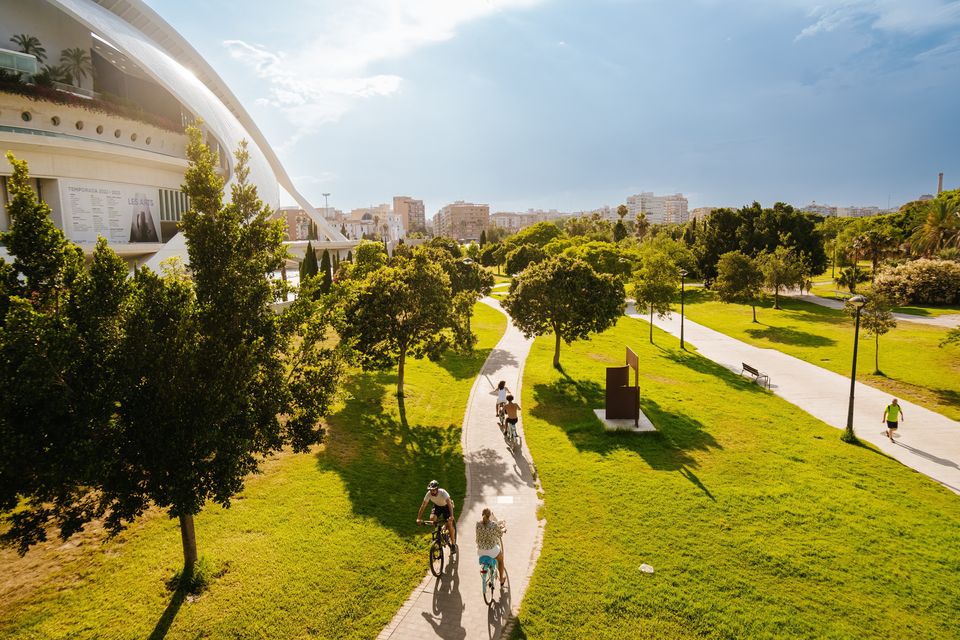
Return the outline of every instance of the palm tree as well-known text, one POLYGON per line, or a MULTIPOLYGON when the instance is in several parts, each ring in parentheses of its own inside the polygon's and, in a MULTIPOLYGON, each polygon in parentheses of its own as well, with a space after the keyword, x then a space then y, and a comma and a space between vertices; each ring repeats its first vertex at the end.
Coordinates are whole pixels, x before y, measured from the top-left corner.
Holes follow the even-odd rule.
POLYGON ((46 50, 41 44, 40 40, 34 36, 23 34, 18 34, 10 38, 10 41, 16 44, 22 53, 33 55, 38 61, 43 62, 46 58, 46 50))
POLYGON ((915 237, 918 246, 924 254, 929 255, 946 246, 960 246, 960 205, 950 202, 944 198, 938 198, 932 202, 923 225, 917 230, 915 237))
POLYGON ((75 81, 75 85, 79 87, 81 81, 89 75, 93 76, 93 69, 91 56, 87 50, 79 47, 62 50, 60 58, 61 66, 75 81))

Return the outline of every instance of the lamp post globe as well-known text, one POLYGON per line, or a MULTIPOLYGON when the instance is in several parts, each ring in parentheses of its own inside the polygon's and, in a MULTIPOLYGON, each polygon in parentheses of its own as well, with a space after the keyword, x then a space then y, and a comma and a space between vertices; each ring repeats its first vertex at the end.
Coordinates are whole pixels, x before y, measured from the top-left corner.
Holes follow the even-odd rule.
POLYGON ((860 314, 863 307, 868 301, 863 295, 855 295, 847 301, 856 308, 855 317, 855 333, 852 363, 851 380, 846 427, 841 439, 846 442, 857 442, 853 427, 853 419, 855 388, 857 357, 860 314))

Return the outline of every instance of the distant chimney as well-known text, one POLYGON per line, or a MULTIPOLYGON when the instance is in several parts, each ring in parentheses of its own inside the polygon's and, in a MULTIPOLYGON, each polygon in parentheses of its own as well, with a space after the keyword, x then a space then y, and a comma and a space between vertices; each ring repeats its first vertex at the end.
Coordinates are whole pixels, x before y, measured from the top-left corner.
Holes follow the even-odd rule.
POLYGON ((937 193, 940 194, 943 190, 943 172, 940 172, 938 178, 938 186, 937 193))

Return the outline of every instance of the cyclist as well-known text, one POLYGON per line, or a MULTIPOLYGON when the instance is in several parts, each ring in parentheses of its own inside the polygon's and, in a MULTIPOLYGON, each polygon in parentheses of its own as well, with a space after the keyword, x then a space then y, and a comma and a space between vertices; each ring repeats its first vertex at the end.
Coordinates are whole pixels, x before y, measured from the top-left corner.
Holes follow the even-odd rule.
POLYGON ((501 409, 506 404, 509 391, 504 380, 501 380, 496 389, 497 396, 496 407, 496 416, 499 417, 501 409))
POLYGON ((519 405, 514 402, 514 395, 506 395, 506 403, 504 406, 504 411, 506 415, 506 424, 511 425, 515 428, 519 420, 518 414, 521 409, 519 405))
POLYGON ((503 551, 501 543, 501 539, 504 529, 501 523, 496 520, 489 508, 484 508, 482 512, 482 520, 476 523, 476 541, 479 557, 487 556, 496 559, 498 568, 499 580, 502 587, 505 580, 505 572, 503 551))
POLYGON ((420 524, 423 522, 421 518, 424 510, 429 502, 433 504, 430 519, 431 523, 436 524, 438 516, 444 518, 447 529, 450 537, 451 551, 456 551, 456 532, 454 518, 454 502, 447 491, 439 487, 439 483, 435 480, 431 480, 428 485, 426 494, 417 515, 417 523, 420 524))

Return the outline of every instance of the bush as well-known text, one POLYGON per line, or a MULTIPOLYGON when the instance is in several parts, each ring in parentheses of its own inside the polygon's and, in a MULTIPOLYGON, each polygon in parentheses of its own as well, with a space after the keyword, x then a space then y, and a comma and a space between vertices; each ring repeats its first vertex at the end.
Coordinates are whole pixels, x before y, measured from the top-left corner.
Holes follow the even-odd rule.
POLYGON ((874 289, 887 295, 896 300, 904 300, 912 304, 960 304, 960 263, 948 260, 919 259, 894 267, 883 268, 878 274, 874 283, 874 289))

